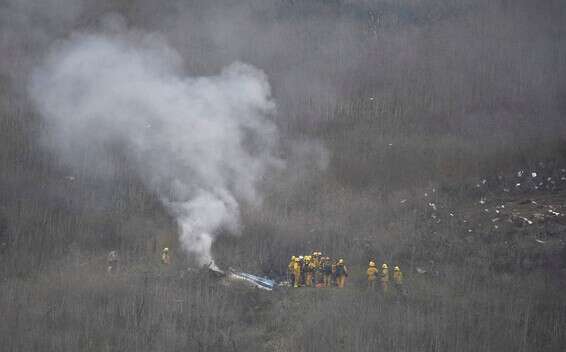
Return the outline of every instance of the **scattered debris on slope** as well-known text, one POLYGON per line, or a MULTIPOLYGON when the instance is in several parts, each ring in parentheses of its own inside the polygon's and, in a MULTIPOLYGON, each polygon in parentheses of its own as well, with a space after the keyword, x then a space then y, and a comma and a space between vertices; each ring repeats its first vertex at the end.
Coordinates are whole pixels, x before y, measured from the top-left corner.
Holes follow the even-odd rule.
POLYGON ((455 187, 436 185, 422 191, 422 198, 411 201, 400 199, 401 206, 412 207, 418 210, 425 235, 434 245, 449 247, 452 252, 464 256, 463 261, 469 259, 471 263, 487 262, 492 267, 506 270, 531 269, 536 267, 561 268, 566 264, 566 192, 566 168, 546 167, 544 163, 539 163, 537 168, 530 170, 518 170, 512 175, 483 178, 476 183, 455 187))

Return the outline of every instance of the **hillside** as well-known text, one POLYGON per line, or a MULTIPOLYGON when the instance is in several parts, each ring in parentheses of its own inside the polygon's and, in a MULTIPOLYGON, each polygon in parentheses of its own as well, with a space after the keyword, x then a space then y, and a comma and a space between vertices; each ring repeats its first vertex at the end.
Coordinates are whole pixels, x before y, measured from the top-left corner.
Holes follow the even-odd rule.
MULTIPOLYGON (((160 268, 155 257, 122 264, 118 274, 106 275, 104 255, 90 260, 79 256, 74 266, 46 272, 32 279, 19 279, 2 282, 2 309, 8 318, 1 331, 11 335, 9 350, 27 350, 36 345, 57 347, 61 340, 68 346, 82 350, 160 349, 175 350, 181 347, 199 350, 318 350, 321 343, 329 343, 325 349, 333 351, 356 349, 371 351, 375 344, 395 350, 432 349, 473 351, 479 347, 488 350, 521 349, 525 350, 556 351, 564 345, 565 307, 563 298, 566 261, 564 250, 566 227, 562 213, 565 201, 563 171, 558 169, 551 173, 537 169, 537 177, 512 175, 488 178, 454 188, 440 185, 415 194, 415 198, 399 200, 402 223, 413 214, 415 230, 399 240, 400 244, 387 247, 395 250, 394 263, 400 264, 405 272, 406 297, 393 293, 387 296, 366 289, 364 258, 352 258, 347 289, 280 288, 269 292, 235 284, 224 284, 205 269, 201 271, 190 270, 178 265, 169 269, 160 268), (508 184, 518 184, 522 186, 508 190, 508 184), (537 179, 545 180, 541 186, 537 179)), ((356 251, 379 253, 369 242, 355 241, 356 251)), ((389 228, 403 226, 399 220, 388 223, 389 228)))
POLYGON ((68 0, 8 0, 0 4, 0 234, 0 340, 5 351, 563 351, 566 341, 566 174, 565 132, 566 13, 563 1, 451 0, 222 1, 68 0), (350 272, 345 289, 280 288, 269 293, 222 280, 205 268, 210 263, 286 282, 289 257, 314 251, 345 260, 350 272), (402 269, 405 276, 404 295, 368 291, 365 272, 370 258, 402 269), (109 251, 118 253, 117 271, 107 272, 109 251), (162 248, 170 248, 171 265, 161 264, 162 248))

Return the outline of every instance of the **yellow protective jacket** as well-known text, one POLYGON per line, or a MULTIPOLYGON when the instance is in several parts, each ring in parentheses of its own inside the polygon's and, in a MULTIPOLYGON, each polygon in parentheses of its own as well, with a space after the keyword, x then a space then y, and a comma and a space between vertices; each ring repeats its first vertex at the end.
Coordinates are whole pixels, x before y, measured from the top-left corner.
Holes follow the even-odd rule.
POLYGON ((377 268, 373 267, 369 267, 367 270, 368 281, 373 281, 377 278, 378 270, 377 268))
POLYGON ((288 268, 289 272, 293 272, 293 270, 295 262, 294 260, 291 260, 288 265, 288 268))
POLYGON ((317 267, 315 263, 312 260, 311 262, 307 264, 305 269, 306 269, 307 272, 313 272, 315 271, 317 267))
POLYGON ((381 276, 381 281, 384 282, 389 282, 389 270, 387 269, 382 269, 381 276))
POLYGON ((319 259, 315 257, 314 257, 311 262, 314 266, 315 270, 319 270, 321 264, 319 259))
POLYGON ((293 269, 292 269, 295 276, 300 276, 301 274, 301 264, 298 262, 294 262, 293 265, 293 269))
POLYGON ((400 271, 394 271, 393 275, 393 279, 395 284, 401 285, 403 281, 403 273, 400 271))

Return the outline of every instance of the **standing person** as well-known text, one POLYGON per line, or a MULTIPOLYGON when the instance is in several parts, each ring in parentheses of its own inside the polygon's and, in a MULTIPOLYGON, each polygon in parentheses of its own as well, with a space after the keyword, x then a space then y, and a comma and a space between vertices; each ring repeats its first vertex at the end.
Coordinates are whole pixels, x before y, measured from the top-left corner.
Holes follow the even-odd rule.
POLYGON ((324 259, 322 263, 323 286, 326 288, 330 288, 332 285, 332 278, 333 272, 332 268, 333 266, 330 258, 328 257, 324 257, 324 259))
POLYGON ((107 259, 107 272, 110 273, 114 273, 117 271, 118 265, 118 254, 116 250, 113 250, 109 252, 107 259))
POLYGON ((394 269, 393 277, 393 281, 395 289, 399 294, 403 294, 403 286, 402 288, 403 282, 403 274, 401 271, 399 266, 395 266, 394 269))
POLYGON ((334 287, 337 283, 336 271, 337 267, 337 262, 333 262, 331 266, 331 274, 332 272, 331 279, 331 285, 334 285, 334 287))
POLYGON ((288 273, 289 277, 288 280, 292 285, 294 282, 294 270, 293 272, 294 265, 296 258, 296 256, 292 256, 290 261, 288 265, 288 273))
POLYGON ((312 287, 313 285, 313 278, 315 269, 315 265, 313 260, 311 256, 306 256, 305 259, 305 286, 308 287, 312 287))
POLYGON ((384 294, 387 294, 389 286, 389 275, 388 266, 385 262, 382 266, 381 277, 381 282, 382 290, 384 294))
POLYGON ((165 265, 169 265, 171 264, 171 260, 168 247, 164 247, 161 254, 161 263, 165 265))
POLYGON ((304 256, 300 256, 298 257, 301 268, 300 273, 300 277, 299 281, 301 286, 304 285, 305 281, 305 258, 304 256))
POLYGON ((375 288, 375 283, 377 280, 377 276, 379 272, 374 261, 370 261, 368 267, 367 272, 368 284, 368 288, 373 289, 375 288))
POLYGON ((302 266, 299 258, 295 258, 294 264, 293 266, 294 286, 296 288, 300 287, 301 283, 301 270, 302 266))
POLYGON ((339 259, 339 260, 336 266, 336 278, 337 284, 339 288, 343 288, 345 287, 346 279, 347 275, 348 277, 348 272, 347 268, 343 259, 339 259))
POLYGON ((321 252, 315 251, 314 250, 312 257, 311 261, 312 261, 314 268, 313 276, 314 280, 314 284, 313 286, 315 287, 320 283, 321 279, 320 271, 321 263, 321 252))
POLYGON ((320 263, 320 255, 319 257, 320 252, 316 251, 313 251, 311 258, 311 260, 317 267, 320 263))

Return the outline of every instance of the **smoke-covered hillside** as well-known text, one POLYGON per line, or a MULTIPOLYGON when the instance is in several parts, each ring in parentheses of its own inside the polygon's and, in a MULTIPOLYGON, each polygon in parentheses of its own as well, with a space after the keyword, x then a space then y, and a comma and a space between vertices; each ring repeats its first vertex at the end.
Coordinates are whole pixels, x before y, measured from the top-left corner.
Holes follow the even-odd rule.
POLYGON ((53 0, 7 0, 0 4, 0 313, 0 338, 6 351, 292 351, 479 351, 562 351, 566 343, 565 271, 566 267, 566 157, 564 116, 566 112, 566 6, 562 1, 508 0, 243 1, 53 0), (286 280, 289 257, 314 251, 346 260, 351 273, 345 290, 283 289, 268 293, 223 284, 200 267, 211 264, 286 280), (401 266, 406 276, 406 295, 400 300, 366 290, 365 270, 369 259, 401 266), (107 274, 107 255, 112 249, 119 253, 118 273, 107 274), (163 246, 171 250, 171 265, 164 268, 159 259, 163 246))

